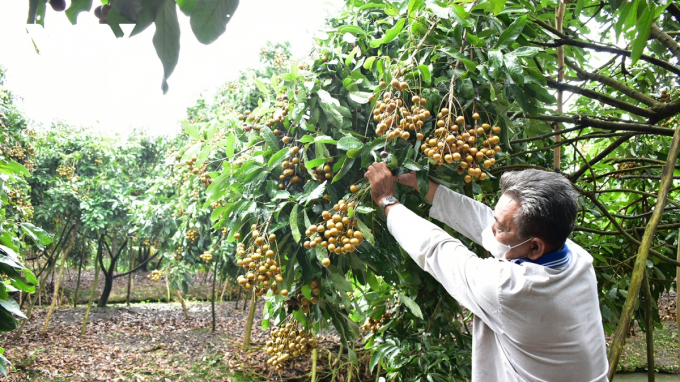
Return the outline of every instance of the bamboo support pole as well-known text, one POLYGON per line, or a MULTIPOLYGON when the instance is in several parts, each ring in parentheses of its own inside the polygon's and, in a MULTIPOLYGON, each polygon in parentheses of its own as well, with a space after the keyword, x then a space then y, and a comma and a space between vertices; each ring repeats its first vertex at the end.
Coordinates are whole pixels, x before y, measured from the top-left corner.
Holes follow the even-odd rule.
POLYGON ((315 347, 312 351, 312 362, 311 377, 310 382, 316 382, 317 374, 317 365, 318 351, 315 347))
POLYGON ((184 314, 186 319, 189 320, 190 318, 186 304, 184 299, 183 298, 179 289, 175 289, 175 293, 178 299, 181 304, 184 314))
POLYGON ((650 287, 649 278, 645 271, 644 280, 645 310, 647 353, 648 375, 648 382, 655 382, 655 369, 654 352, 653 333, 653 329, 652 298, 650 287))
POLYGON ((52 315, 58 300, 59 296, 59 288, 60 282, 63 276, 66 265, 66 261, 68 254, 72 248, 76 237, 77 236, 78 226, 79 223, 77 222, 70 241, 68 247, 63 251, 60 267, 59 273, 54 285, 54 292, 53 297, 50 308, 47 314, 42 332, 44 335, 47 331, 47 330, 51 316, 52 315))
MULTIPOLYGON (((251 297, 251 301, 250 308, 246 324, 246 327, 244 335, 244 341, 243 345, 244 351, 248 349, 250 345, 251 334, 254 318, 256 307, 256 298, 255 291, 256 290, 252 289, 251 297)), ((245 308, 245 302, 244 305, 245 308)))
POLYGON ((88 303, 81 327, 81 335, 84 335, 85 333, 89 315, 91 309, 98 284, 100 271, 100 266, 99 257, 100 253, 98 251, 95 261, 95 274, 93 283, 88 301, 88 303))
POLYGON ((680 127, 675 130, 666 163, 663 169, 661 182, 659 190, 657 202, 653 213, 645 230, 643 238, 639 248, 631 279, 627 297, 622 310, 618 325, 615 332, 611 348, 609 354, 609 381, 613 381, 617 366, 621 355, 636 301, 640 292, 643 277, 646 270, 646 262, 649 256, 655 233, 663 213, 665 207, 668 194, 673 181, 673 175, 680 145, 680 127))

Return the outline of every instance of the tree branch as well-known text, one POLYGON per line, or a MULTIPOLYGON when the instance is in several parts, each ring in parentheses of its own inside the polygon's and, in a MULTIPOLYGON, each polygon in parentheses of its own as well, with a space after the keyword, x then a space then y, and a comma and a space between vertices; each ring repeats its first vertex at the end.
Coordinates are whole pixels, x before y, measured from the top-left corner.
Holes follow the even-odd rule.
MULTIPOLYGON (((539 20, 533 19, 532 21, 550 32, 560 38, 554 42, 556 43, 549 45, 555 47, 562 45, 569 45, 597 51, 604 52, 630 57, 632 53, 631 51, 609 46, 586 42, 571 38, 565 34, 558 31, 551 26, 539 20)), ((640 58, 641 59, 655 65, 663 68, 677 75, 680 75, 680 68, 666 61, 643 54, 640 58)))
MULTIPOLYGON (((596 156, 569 177, 569 180, 574 183, 587 171, 594 165, 603 159, 617 148, 622 144, 628 141, 635 134, 627 134, 620 137, 613 142, 596 156)), ((596 175, 594 172, 593 174, 594 178, 596 175)))
POLYGON ((661 29, 656 23, 652 23, 651 31, 650 33, 650 37, 656 39, 669 49, 670 52, 680 61, 680 45, 670 36, 661 29))
POLYGON ((641 108, 610 96, 599 93, 590 89, 558 82, 546 77, 547 85, 554 89, 561 90, 565 90, 573 93, 580 94, 589 98, 594 99, 622 110, 650 119, 658 117, 657 113, 651 110, 641 108))
POLYGON ((160 252, 161 251, 157 251, 154 255, 148 258, 137 266, 136 268, 130 271, 120 274, 114 275, 113 278, 114 279, 121 277, 123 277, 135 272, 141 268, 147 263, 156 257, 160 252))
POLYGON ((610 77, 595 73, 587 72, 571 62, 567 61, 566 65, 576 72, 578 77, 584 80, 596 81, 615 89, 620 92, 630 97, 651 107, 662 104, 654 99, 640 92, 635 90, 620 82, 610 77))
MULTIPOLYGON (((581 128, 590 127, 605 129, 615 131, 627 131, 651 134, 666 136, 673 136, 673 130, 671 129, 651 125, 632 122, 615 122, 599 120, 582 115, 576 115, 572 117, 564 116, 557 116, 543 115, 534 117, 529 116, 525 116, 525 118, 547 121, 551 121, 569 123, 573 123, 577 125, 581 128)), ((566 129, 561 132, 564 133, 566 129)))

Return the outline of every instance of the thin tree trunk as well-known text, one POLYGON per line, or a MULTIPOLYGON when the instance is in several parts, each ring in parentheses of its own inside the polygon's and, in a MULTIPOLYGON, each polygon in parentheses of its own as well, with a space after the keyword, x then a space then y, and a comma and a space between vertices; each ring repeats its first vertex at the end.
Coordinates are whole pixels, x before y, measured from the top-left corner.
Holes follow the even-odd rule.
POLYGON ((212 331, 214 334, 216 323, 215 310, 216 288, 216 284, 219 260, 215 262, 213 273, 212 293, 211 304, 212 326, 212 331))
MULTIPOLYGON (((131 272, 128 277, 127 294, 126 303, 129 308, 130 305, 130 300, 132 284, 132 280, 135 272, 131 272)), ((134 268, 134 252, 132 248, 132 243, 130 243, 129 251, 130 259, 129 270, 132 271, 134 268)))
MULTIPOLYGON (((238 309, 238 306, 242 292, 242 288, 240 287, 239 286, 238 290, 236 302, 234 310, 238 309)), ((680 320, 679 322, 679 329, 680 327, 680 320)))
POLYGON ((81 279, 82 264, 83 262, 84 254, 81 254, 81 256, 79 264, 77 280, 77 286, 75 291, 74 300, 74 310, 77 306, 77 304, 79 291, 81 279))
MULTIPOLYGON (((244 295, 243 306, 242 310, 245 311, 246 307, 246 301, 248 297, 248 293, 245 293, 244 295)), ((251 294, 251 300, 250 300, 252 303, 252 296, 251 294)), ((253 291, 254 294, 254 289, 252 289, 253 291)))
POLYGON ((168 269, 166 276, 166 284, 167 298, 167 302, 170 302, 170 290, 169 277, 170 273, 168 269))
POLYGON ((190 318, 187 307, 186 306, 185 300, 182 298, 181 293, 179 290, 180 289, 175 289, 175 293, 177 297, 180 302, 183 309, 184 314, 186 319, 189 320, 190 318))
POLYGON ((99 249, 95 259, 95 274, 93 283, 88 301, 88 303, 81 327, 81 335, 85 335, 86 327, 88 320, 89 314, 93 303, 97 288, 99 279, 100 269, 99 257, 101 254, 102 249, 101 248, 101 241, 100 243, 100 249, 99 249))
POLYGON ((645 305, 646 336, 647 348, 648 378, 648 382, 655 382, 655 367, 654 354, 653 331, 652 297, 651 293, 649 279, 645 271, 644 283, 645 305))
POLYGON ((224 287, 223 285, 222 291, 220 297, 220 301, 223 302, 224 300, 224 296, 228 285, 230 280, 229 279, 228 277, 227 277, 224 282, 224 287))
POLYGON ((67 247, 64 251, 62 257, 58 277, 54 285, 54 290, 53 299, 50 308, 46 317, 42 333, 45 334, 47 330, 51 316, 54 310, 56 304, 59 297, 59 287, 60 281, 64 273, 64 270, 66 265, 66 261, 68 254, 72 248, 77 234, 78 228, 78 222, 77 222, 70 241, 67 247))
POLYGON ((317 366, 318 351, 315 347, 312 351, 312 362, 311 377, 310 382, 316 382, 317 366))
MULTIPOLYGON (((564 82, 565 64, 564 46, 557 47, 558 75, 557 82, 564 82)), ((556 29, 562 33, 563 28, 563 24, 566 8, 566 4, 564 1, 560 1, 556 14, 556 29)), ((557 146, 554 151, 554 170, 559 172, 561 161, 561 147, 557 146)), ((563 90, 557 90, 557 114, 563 114, 563 90)), ((554 125, 554 129, 556 132, 561 130, 559 123, 555 122, 554 125)), ((561 141, 561 135, 557 134, 554 139, 556 144, 561 141)))
MULTIPOLYGON (((248 349, 250 345, 252 326, 254 318, 256 307, 256 298, 254 289, 252 289, 251 298, 250 310, 248 315, 244 337, 244 341, 243 346, 244 350, 248 349)), ((245 308, 245 303, 244 306, 245 308)))
POLYGON ((629 329, 630 322, 646 269, 646 263, 654 240, 655 232, 665 208, 666 202, 670 187, 673 181, 673 175, 680 145, 680 126, 675 130, 666 163, 662 171, 661 181, 658 194, 657 201, 654 211, 646 227, 642 241, 640 244, 635 262, 626 300, 622 309, 617 328, 614 334, 613 339, 608 358, 609 364, 609 370, 608 375, 609 381, 613 381, 616 370, 623 348, 624 343, 629 329))

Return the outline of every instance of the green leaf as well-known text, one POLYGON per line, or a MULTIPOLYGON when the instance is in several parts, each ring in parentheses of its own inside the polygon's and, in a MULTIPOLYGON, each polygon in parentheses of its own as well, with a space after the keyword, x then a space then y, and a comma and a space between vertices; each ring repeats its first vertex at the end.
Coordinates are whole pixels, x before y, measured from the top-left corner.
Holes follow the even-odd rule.
POLYGON ((419 306, 414 300, 407 296, 402 293, 399 293, 399 300, 416 316, 421 319, 423 318, 422 312, 419 306))
MULTIPOLYGON (((143 8, 141 0, 118 0, 110 2, 111 6, 122 16, 134 23, 137 21, 137 16, 142 9, 143 8)), ((108 15, 107 18, 108 21, 108 15)))
MULTIPOLYGON (((8 369, 8 364, 11 365, 11 364, 4 356, 0 354, 0 373, 5 377, 7 377, 8 369)), ((1 351, 2 349, 2 353, 4 353, 4 349, 2 348, 0 348, 1 351)))
POLYGON ((303 296, 309 300, 311 300, 313 296, 312 295, 312 288, 308 285, 304 284, 301 289, 301 294, 302 292, 303 296))
POLYGON ((189 122, 185 120, 181 121, 181 123, 185 132, 190 136, 195 139, 200 141, 202 138, 202 136, 198 131, 195 126, 194 126, 189 122))
POLYGON ((137 20, 135 26, 131 32, 129 37, 131 37, 140 33, 153 24, 160 10, 164 6, 165 0, 144 0, 142 3, 143 8, 137 15, 137 20))
POLYGON ((268 166, 270 170, 276 168, 282 164, 285 160, 285 159, 289 152, 289 148, 283 148, 273 155, 270 158, 268 162, 268 166))
POLYGON ((341 168, 336 175, 332 178, 332 183, 337 181, 344 177, 351 168, 353 166, 355 159, 349 159, 344 161, 341 168))
POLYGON ((410 170, 417 171, 421 171, 423 170, 423 166, 417 163, 410 159, 406 159, 403 163, 403 166, 408 169, 410 170))
POLYGON ((353 101, 360 104, 365 104, 369 102, 370 102, 370 97, 372 97, 374 93, 353 90, 349 92, 349 98, 353 101))
POLYGON ((373 48, 377 48, 382 45, 390 42, 396 38, 402 30, 405 24, 406 19, 400 19, 394 27, 386 31, 381 39, 375 39, 370 42, 370 46, 373 48))
POLYGON ((353 288, 352 284, 345 279, 343 275, 340 275, 340 272, 333 266, 328 266, 329 272, 328 274, 332 280, 335 287, 340 290, 344 290, 346 292, 352 292, 353 288))
POLYGON ((6 310, 7 311, 19 317, 26 319, 27 317, 22 313, 18 304, 15 300, 10 298, 11 299, 4 300, 0 300, 0 306, 6 310))
POLYGON ((448 19, 449 17, 449 8, 445 7, 441 7, 433 3, 429 4, 428 5, 428 6, 436 16, 441 18, 444 19, 448 19))
POLYGON ((499 14, 505 7, 507 0, 490 0, 491 8, 491 9, 494 14, 495 15, 499 15, 499 14))
POLYGON ((385 6, 384 4, 385 12, 388 16, 389 16, 393 17, 398 15, 399 14, 399 10, 393 5, 388 1, 385 1, 385 6))
POLYGON ((363 147, 363 143, 357 138, 352 136, 347 136, 340 139, 337 144, 337 148, 340 150, 354 150, 359 149, 363 147))
POLYGON ((470 16, 470 13, 465 10, 461 5, 453 3, 451 7, 452 14, 454 18, 457 21, 465 27, 469 27, 471 26, 468 20, 469 20, 470 16))
POLYGON ((519 58, 512 54, 508 54, 504 56, 504 61, 509 74, 512 79, 516 84, 520 85, 524 85, 524 77, 523 68, 519 58))
POLYGON ((23 176, 27 177, 31 175, 24 166, 18 163, 13 160, 9 160, 9 162, 0 163, 0 172, 8 175, 23 176))
POLYGON ((303 204, 310 203, 308 202, 314 200, 318 199, 324 194, 326 186, 327 181, 325 181, 322 183, 313 190, 310 193, 310 194, 300 200, 300 204, 303 204))
POLYGON ((515 56, 518 57, 533 57, 537 54, 543 51, 543 49, 538 47, 533 47, 523 46, 511 52, 510 54, 515 56))
POLYGON ((422 64, 417 66, 420 72, 423 77, 423 79, 425 82, 430 83, 431 77, 431 73, 429 68, 425 65, 422 64))
POLYGON ((261 80, 256 77, 253 77, 253 79, 256 84, 256 85, 260 91, 261 92, 265 95, 267 95, 269 94, 269 90, 261 80))
POLYGON ((375 245, 375 240, 373 235, 368 227, 364 224, 362 220, 357 218, 357 227, 364 236, 364 237, 370 244, 375 245))
POLYGON ((269 147, 274 150, 280 150, 280 147, 275 135, 271 129, 267 126, 262 126, 260 132, 263 138, 269 147))
POLYGON ((47 232, 40 228, 28 222, 24 222, 20 224, 22 228, 40 249, 44 248, 44 246, 52 242, 52 239, 47 232))
POLYGON ((306 168, 311 170, 318 166, 327 162, 328 162, 329 158, 325 158, 321 157, 323 158, 317 158, 313 160, 306 162, 305 165, 306 168))
POLYGON ((6 332, 14 330, 16 327, 16 321, 12 315, 12 314, 7 311, 3 309, 0 309, 0 332, 6 332))
POLYGON ((502 47, 507 44, 512 44, 515 40, 522 32, 526 23, 527 15, 523 15, 510 24, 504 32, 500 36, 496 46, 498 48, 502 47))
POLYGON ((226 31, 226 26, 231 19, 239 4, 239 0, 198 0, 190 16, 190 22, 192 30, 198 41, 204 44, 210 44, 226 31))
POLYGON ((651 31, 651 27, 654 20, 655 6, 654 2, 649 2, 647 6, 637 21, 636 28, 638 33, 633 41, 632 46, 631 60, 633 66, 639 60, 647 44, 651 31))
POLYGON ((414 13, 421 8, 424 2, 424 0, 410 0, 408 4, 408 16, 410 17, 414 17, 414 13))
POLYGON ((367 35, 367 34, 361 27, 353 25, 343 25, 339 27, 338 28, 338 33, 340 34, 349 33, 362 35, 364 37, 368 36, 367 35))
POLYGON ((371 70, 373 65, 373 64, 377 58, 377 56, 371 56, 366 59, 363 65, 364 69, 369 70, 371 70))
POLYGON ((180 31, 175 2, 171 0, 166 0, 164 5, 157 16, 155 22, 156 30, 153 39, 153 44, 164 68, 164 74, 162 84, 163 93, 166 94, 168 90, 168 85, 167 80, 174 70, 178 62, 180 45, 180 31))
POLYGON ((187 16, 190 16, 198 0, 176 0, 177 4, 182 12, 187 16))
POLYGON ((70 5, 68 9, 66 9, 65 13, 70 22, 74 25, 77 23, 77 18, 80 12, 90 12, 92 5, 92 0, 72 0, 70 5))
POLYGON ((234 148, 236 140, 236 135, 232 132, 231 131, 227 137, 227 140, 225 150, 226 156, 230 159, 232 159, 234 155, 234 148))
POLYGON ((296 203, 292 208, 289 219, 291 228, 291 232, 294 240, 295 242, 299 242, 301 238, 301 234, 298 225, 298 206, 296 203))

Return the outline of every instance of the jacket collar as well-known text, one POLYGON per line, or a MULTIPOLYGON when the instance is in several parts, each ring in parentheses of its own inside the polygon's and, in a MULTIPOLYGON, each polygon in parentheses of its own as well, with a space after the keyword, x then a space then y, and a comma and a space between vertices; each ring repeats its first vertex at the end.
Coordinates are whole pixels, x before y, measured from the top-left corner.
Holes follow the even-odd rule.
POLYGON ((558 268, 568 264, 570 258, 569 254, 569 250, 566 244, 559 250, 545 254, 535 261, 524 258, 520 259, 512 259, 508 261, 517 264, 521 264, 526 262, 545 266, 552 269, 558 268))

